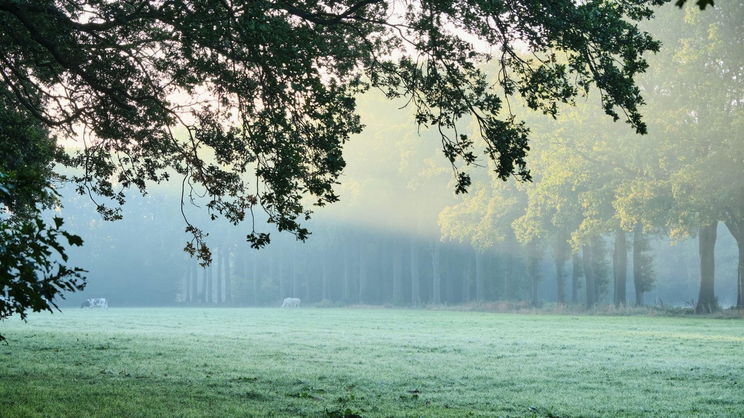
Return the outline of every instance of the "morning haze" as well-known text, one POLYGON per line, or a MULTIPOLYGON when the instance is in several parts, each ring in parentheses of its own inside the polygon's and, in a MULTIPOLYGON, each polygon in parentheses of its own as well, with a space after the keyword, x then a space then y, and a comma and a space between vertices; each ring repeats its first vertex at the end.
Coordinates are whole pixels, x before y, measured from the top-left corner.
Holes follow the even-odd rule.
POLYGON ((332 2, 134 2, 130 4, 0 2, 2 75, 0 97, 0 342, 0 416, 284 416, 288 417, 635 416, 743 416, 744 268, 744 5, 737 2, 540 2, 348 1, 332 2), (195 91, 207 100, 187 106, 195 91))

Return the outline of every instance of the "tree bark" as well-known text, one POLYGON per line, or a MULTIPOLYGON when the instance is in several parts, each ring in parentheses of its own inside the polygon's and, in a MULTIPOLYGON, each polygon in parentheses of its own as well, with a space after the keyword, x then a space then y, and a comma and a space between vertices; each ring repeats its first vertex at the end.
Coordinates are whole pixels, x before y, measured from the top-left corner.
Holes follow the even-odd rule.
POLYGON ((695 309, 697 313, 709 313, 714 311, 718 308, 714 290, 715 280, 715 265, 714 261, 715 247, 717 232, 717 221, 700 226, 698 235, 699 241, 700 273, 700 290, 697 304, 695 309))
POLYGON ((623 306, 627 305, 626 287, 627 273, 627 241, 625 232, 621 230, 617 230, 615 234, 615 240, 613 261, 614 291, 614 302, 616 306, 623 306))
POLYGON ((725 224, 735 239, 737 244, 738 252, 737 283, 737 290, 736 309, 744 309, 744 228, 744 219, 730 219, 725 222, 725 224))
POLYGON ((583 246, 582 251, 582 261, 585 280, 586 302, 586 308, 589 309, 593 307, 596 303, 595 296, 595 281, 594 270, 592 264, 591 246, 588 244, 583 246))

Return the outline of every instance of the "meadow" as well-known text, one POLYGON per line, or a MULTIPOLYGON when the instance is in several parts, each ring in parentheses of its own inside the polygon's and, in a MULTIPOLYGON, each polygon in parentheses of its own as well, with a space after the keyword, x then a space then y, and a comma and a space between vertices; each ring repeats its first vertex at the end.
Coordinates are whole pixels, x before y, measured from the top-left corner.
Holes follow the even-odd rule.
POLYGON ((0 323, 0 330, 9 340, 0 347, 0 416, 108 416, 315 416, 319 417, 554 416, 744 416, 744 323, 740 320, 679 317, 542 315, 393 309, 113 308, 108 310, 66 309, 61 313, 31 315, 27 324, 15 318, 0 323))

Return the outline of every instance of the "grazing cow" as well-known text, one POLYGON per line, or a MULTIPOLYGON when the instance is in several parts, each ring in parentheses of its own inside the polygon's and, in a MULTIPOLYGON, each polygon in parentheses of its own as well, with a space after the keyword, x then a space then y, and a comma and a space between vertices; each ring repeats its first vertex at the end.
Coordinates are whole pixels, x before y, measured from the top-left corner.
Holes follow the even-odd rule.
POLYGON ((282 308, 299 308, 300 306, 301 300, 298 298, 285 298, 283 301, 282 308))
POLYGON ((90 298, 81 304, 81 308, 101 308, 108 309, 109 306, 107 300, 104 298, 90 298))

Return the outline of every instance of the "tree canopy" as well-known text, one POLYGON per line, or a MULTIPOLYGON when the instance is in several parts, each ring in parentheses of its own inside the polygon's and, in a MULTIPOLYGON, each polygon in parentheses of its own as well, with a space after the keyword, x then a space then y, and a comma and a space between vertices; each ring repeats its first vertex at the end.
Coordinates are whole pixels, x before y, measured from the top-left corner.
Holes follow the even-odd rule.
MULTIPOLYGON (((471 179, 463 167, 475 163, 482 151, 499 177, 514 175, 530 178, 524 159, 528 149, 528 128, 509 110, 509 97, 522 96, 530 107, 554 116, 559 102, 569 102, 594 86, 602 92, 602 109, 614 119, 623 118, 639 132, 647 131, 638 109, 643 100, 632 78, 647 68, 644 53, 660 48, 650 35, 638 29, 636 22, 653 16, 652 7, 663 0, 590 1, 415 1, 389 2, 380 0, 312 1, 134 1, 126 2, 1 0, 0 62, 3 94, 28 115, 64 137, 83 139, 85 150, 58 160, 78 169, 73 177, 82 193, 91 194, 105 218, 117 218, 127 189, 134 187, 144 192, 149 184, 178 175, 184 186, 184 203, 194 194, 205 195, 209 213, 237 224, 262 209, 271 223, 304 239, 308 232, 301 222, 312 214, 310 206, 338 201, 334 187, 343 168, 342 144, 363 128, 356 113, 356 94, 375 87, 391 98, 404 97, 414 109, 416 123, 439 129, 444 154, 456 170, 457 192, 466 191, 471 179), (456 124, 465 117, 473 117, 486 144, 482 150, 456 124), (489 82, 480 65, 491 59, 499 67, 496 84, 489 82)), ((208 263, 210 254, 201 231, 186 221, 194 239, 186 249, 208 263)), ((270 235, 253 227, 246 238, 257 248, 267 243, 270 235)))

